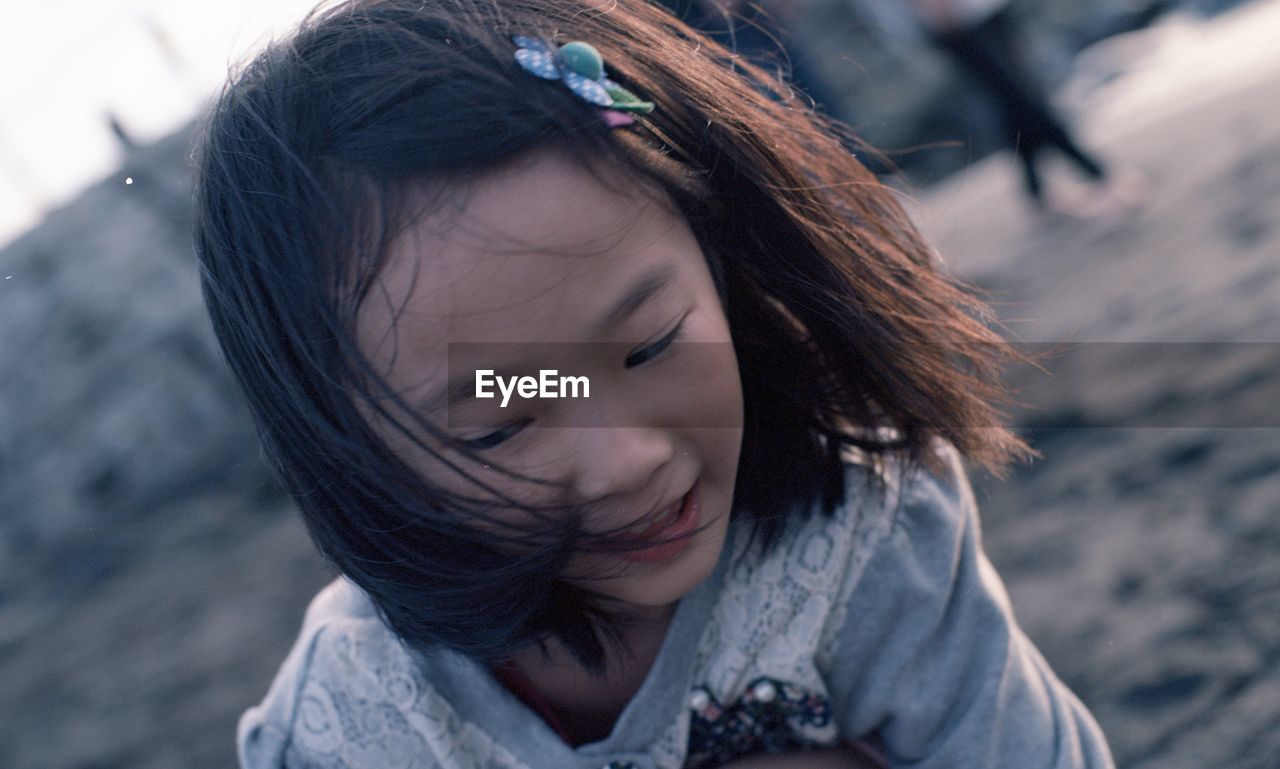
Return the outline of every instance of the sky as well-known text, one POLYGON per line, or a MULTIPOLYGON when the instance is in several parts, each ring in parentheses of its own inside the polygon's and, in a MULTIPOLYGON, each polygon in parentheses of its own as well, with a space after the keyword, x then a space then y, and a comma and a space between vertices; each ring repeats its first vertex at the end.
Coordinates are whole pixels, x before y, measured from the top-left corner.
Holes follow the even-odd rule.
POLYGON ((261 46, 273 34, 285 32, 315 4, 313 0, 0 0, 6 22, 0 25, 0 161, 0 247, 39 221, 43 213, 75 197, 84 187, 113 172, 123 160, 119 145, 109 127, 108 115, 115 115, 129 136, 143 143, 163 137, 189 120, 225 80, 228 64, 261 46))

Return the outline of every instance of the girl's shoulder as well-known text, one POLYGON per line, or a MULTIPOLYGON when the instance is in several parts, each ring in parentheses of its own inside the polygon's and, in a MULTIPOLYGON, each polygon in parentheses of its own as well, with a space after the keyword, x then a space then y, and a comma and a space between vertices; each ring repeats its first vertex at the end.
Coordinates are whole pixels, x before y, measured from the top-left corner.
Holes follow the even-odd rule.
MULTIPOLYGON (((958 452, 947 444, 933 446, 936 462, 910 464, 884 456, 874 457, 852 449, 843 454, 845 496, 825 515, 817 508, 769 549, 749 538, 744 520, 735 533, 729 570, 699 644, 695 710, 706 709, 709 729, 723 711, 750 707, 759 690, 767 698, 779 697, 809 744, 830 744, 836 739, 827 696, 833 661, 838 654, 848 655, 849 608, 854 594, 877 593, 877 585, 913 569, 902 543, 904 537, 942 542, 963 516, 958 490, 964 487, 958 452)), ((874 644, 867 645, 866 659, 874 657, 874 644)))
MULTIPOLYGON (((852 452, 846 466, 846 499, 825 530, 841 537, 840 559, 831 567, 832 577, 825 581, 831 600, 822 633, 819 657, 830 661, 838 646, 848 641, 847 629, 874 616, 893 616, 907 600, 918 604, 948 596, 958 553, 981 550, 977 507, 962 456, 952 443, 935 437, 916 461, 893 459, 871 461, 852 452)), ((873 643, 866 651, 875 652, 873 643)))
POLYGON ((807 605, 824 618, 820 654, 834 641, 833 633, 844 624, 851 597, 869 584, 911 571, 912 554, 921 550, 943 553, 954 547, 964 531, 976 525, 976 507, 960 453, 951 443, 936 438, 916 462, 888 455, 874 455, 849 447, 842 452, 844 471, 844 497, 826 516, 815 509, 802 524, 789 531, 774 550, 738 560, 733 580, 744 593, 773 596, 778 604, 807 605))
POLYGON ((825 527, 846 534, 848 562, 842 565, 844 593, 857 586, 867 562, 875 555, 884 556, 887 547, 901 545, 905 540, 951 542, 967 526, 976 524, 976 505, 962 456, 952 443, 934 437, 915 462, 891 455, 873 457, 855 448, 845 450, 845 498, 825 527))
POLYGON ((876 456, 850 445, 842 450, 845 470, 845 497, 835 516, 850 524, 858 520, 882 529, 892 529, 911 524, 906 519, 912 506, 926 505, 945 517, 959 517, 972 500, 972 492, 962 456, 952 443, 940 438, 932 438, 915 462, 890 454, 876 456))
POLYGON ((385 625, 367 594, 345 577, 339 577, 319 592, 310 603, 300 633, 263 701, 245 712, 238 723, 237 748, 242 769, 279 769, 292 765, 379 766, 392 755, 434 755, 433 746, 427 744, 420 730, 394 707, 401 700, 418 702, 417 692, 427 686, 423 670, 414 656, 385 625), (378 747, 368 756, 349 754, 361 745, 378 747))
POLYGON ((376 620, 376 611, 366 594, 344 577, 339 577, 320 591, 309 604, 300 632, 263 701, 245 712, 240 718, 237 733, 237 744, 240 766, 246 769, 283 767, 294 728, 300 722, 310 724, 317 701, 321 711, 332 697, 328 692, 316 701, 316 690, 327 692, 332 690, 332 680, 338 672, 329 664, 336 637, 345 637, 376 620))
POLYGON ((734 538, 734 577, 767 583, 782 574, 803 581, 810 590, 847 592, 856 586, 868 561, 892 541, 903 538, 947 538, 973 514, 972 491, 958 450, 946 440, 934 439, 914 462, 891 453, 876 454, 851 446, 842 447, 843 497, 827 511, 816 502, 803 519, 787 529, 776 545, 767 549, 747 533, 752 523, 741 520, 734 538))
POLYGON ((429 654, 412 651, 384 622, 368 595, 347 578, 340 577, 319 592, 309 606, 300 633, 263 702, 242 714, 236 734, 241 769, 282 769, 289 766, 342 767, 346 769, 378 769, 406 765, 429 767, 451 765, 446 757, 460 754, 477 757, 480 766, 525 767, 477 721, 495 691, 485 688, 476 663, 445 649, 429 654))
MULTIPOLYGON (((935 437, 914 463, 892 453, 876 454, 849 445, 840 450, 844 472, 844 497, 825 515, 816 509, 784 539, 784 549, 791 551, 813 540, 835 538, 844 542, 843 552, 853 558, 869 553, 878 540, 905 527, 919 527, 919 508, 926 507, 939 522, 961 519, 971 502, 971 491, 960 453, 950 442, 935 437)), ((840 569, 849 577, 849 564, 840 569)))

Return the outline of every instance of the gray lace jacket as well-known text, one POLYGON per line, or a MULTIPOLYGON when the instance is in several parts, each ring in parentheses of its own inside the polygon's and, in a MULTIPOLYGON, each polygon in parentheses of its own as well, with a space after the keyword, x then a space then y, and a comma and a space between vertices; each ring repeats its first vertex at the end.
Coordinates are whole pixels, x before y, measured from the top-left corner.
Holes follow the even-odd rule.
POLYGON ((342 578, 314 598, 297 641, 262 703, 243 714, 237 733, 242 769, 319 768, 379 769, 705 769, 757 751, 783 752, 874 735, 890 765, 926 769, 1112 769, 1113 763, 1099 727, 1076 697, 1060 683, 1015 622, 1002 584, 982 552, 974 497, 953 448, 940 446, 951 471, 941 477, 920 471, 907 479, 887 470, 885 492, 864 484, 870 469, 850 461, 847 500, 832 518, 816 516, 766 557, 735 558, 744 548, 745 532, 733 529, 716 572, 682 600, 649 675, 606 739, 573 749, 495 680, 483 666, 453 652, 413 655, 379 620, 366 595, 342 578))

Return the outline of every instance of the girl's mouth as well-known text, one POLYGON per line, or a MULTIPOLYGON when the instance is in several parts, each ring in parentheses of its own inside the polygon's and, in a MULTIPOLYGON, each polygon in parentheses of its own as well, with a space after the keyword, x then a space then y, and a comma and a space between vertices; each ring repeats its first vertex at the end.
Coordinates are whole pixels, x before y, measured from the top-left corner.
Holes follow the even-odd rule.
POLYGON ((623 536, 611 539, 609 543, 624 546, 631 546, 647 541, 656 541, 653 545, 640 549, 628 549, 617 552, 617 557, 634 562, 650 562, 667 560, 683 552, 690 544, 689 534, 696 530, 701 518, 701 508, 698 497, 698 485, 696 482, 686 495, 656 516, 653 522, 634 534, 628 530, 623 536))

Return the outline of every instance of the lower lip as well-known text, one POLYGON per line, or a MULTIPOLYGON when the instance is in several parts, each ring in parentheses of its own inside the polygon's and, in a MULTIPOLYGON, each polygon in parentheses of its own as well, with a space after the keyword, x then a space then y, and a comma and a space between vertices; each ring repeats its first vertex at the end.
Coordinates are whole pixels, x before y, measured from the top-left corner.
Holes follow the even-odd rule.
POLYGON ((669 526, 650 535, 654 539, 671 540, 661 542, 651 547, 639 550, 628 550, 617 553, 617 557, 628 561, 639 562, 652 562, 668 560, 682 553, 691 544, 691 539, 688 535, 696 529, 700 521, 701 509, 697 494, 698 488, 696 484, 682 499, 682 506, 679 513, 669 526))

